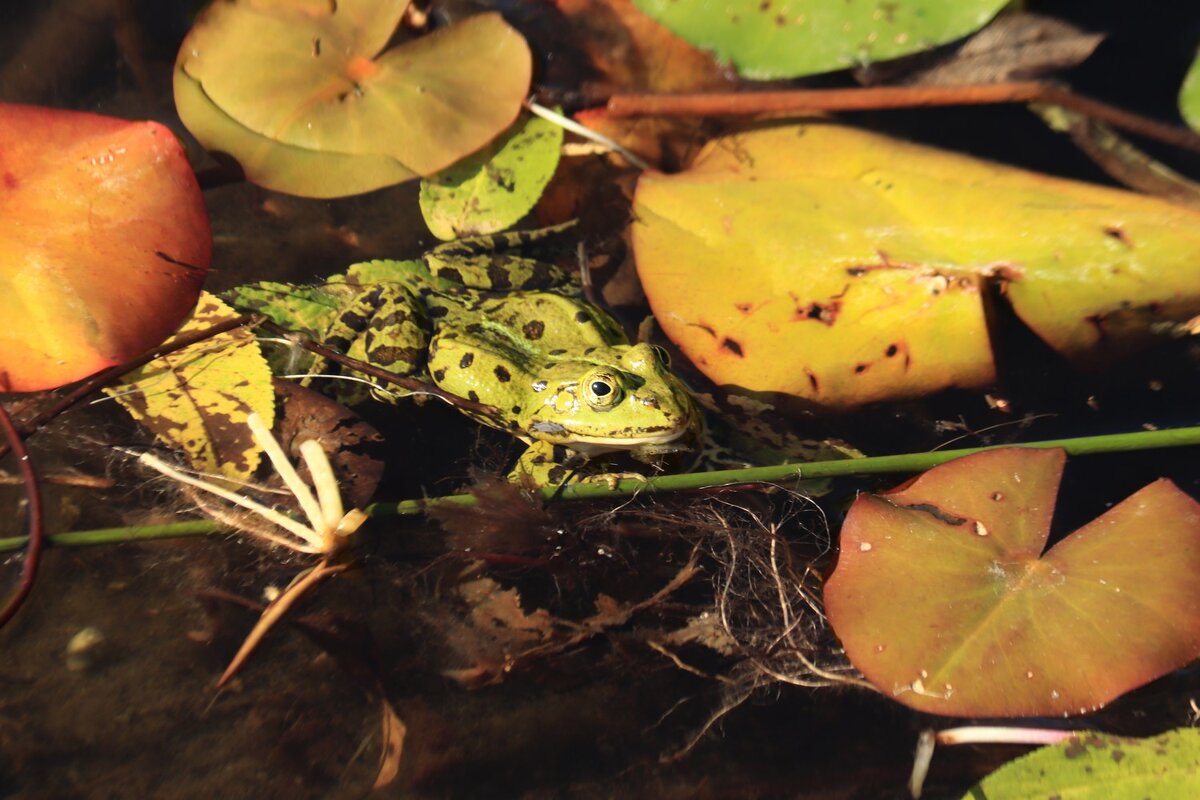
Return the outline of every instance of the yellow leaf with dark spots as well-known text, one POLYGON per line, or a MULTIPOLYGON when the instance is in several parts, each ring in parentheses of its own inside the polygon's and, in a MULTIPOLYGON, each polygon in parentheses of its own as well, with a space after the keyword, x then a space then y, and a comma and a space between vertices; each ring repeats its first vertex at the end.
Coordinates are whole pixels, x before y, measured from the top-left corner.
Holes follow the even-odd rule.
POLYGON ((638 272, 657 319, 670 339, 715 383, 753 391, 788 393, 830 410, 925 394, 951 387, 982 387, 996 378, 985 313, 989 285, 998 282, 1020 318, 1051 346, 1076 363, 1091 366, 1134 351, 1200 311, 1200 213, 1151 197, 1033 173, 825 122, 769 127, 714 140, 687 171, 676 175, 645 174, 638 183, 632 234, 638 272))
MULTIPOLYGON (((238 478, 250 478, 260 462, 261 452, 244 422, 250 413, 257 412, 268 427, 273 426, 275 403, 270 371, 252 331, 239 327, 161 357, 126 375, 119 385, 105 390, 141 424, 152 432, 163 445, 184 451, 196 470, 238 478)), ((192 315, 176 335, 202 330, 237 316, 236 312, 210 293, 203 293, 192 315)))

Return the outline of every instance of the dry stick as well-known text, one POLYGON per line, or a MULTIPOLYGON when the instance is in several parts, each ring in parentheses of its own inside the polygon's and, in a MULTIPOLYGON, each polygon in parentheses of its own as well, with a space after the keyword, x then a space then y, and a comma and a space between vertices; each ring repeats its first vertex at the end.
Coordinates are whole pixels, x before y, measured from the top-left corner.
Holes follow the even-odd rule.
POLYGON ((17 589, 0 612, 0 626, 6 624, 17 612, 33 588, 44 542, 44 533, 41 497, 36 473, 24 443, 5 407, 0 403, 0 425, 11 449, 17 458, 19 469, 24 480, 28 502, 27 514, 28 524, 28 536, 20 582, 17 589))
MULTIPOLYGON (((87 396, 121 376, 138 368, 160 357, 177 351, 224 332, 252 323, 258 318, 253 315, 242 315, 236 318, 219 323, 203 330, 179 336, 169 342, 151 348, 132 360, 105 370, 82 382, 73 390, 20 426, 18 433, 20 438, 27 438, 43 426, 87 396)), ((0 457, 6 455, 15 444, 11 439, 7 444, 0 444, 0 457)))
POLYGON ((261 324, 262 328, 294 341, 296 345, 341 366, 399 386, 405 389, 436 397, 462 410, 497 421, 501 420, 500 411, 496 407, 462 398, 452 394, 431 383, 400 375, 364 361, 350 357, 310 339, 302 338, 297 340, 295 332, 274 323, 268 321, 261 324))
POLYGON ((612 95, 607 102, 607 111, 611 117, 748 115, 812 111, 844 111, 1035 102, 1060 105, 1129 132, 1200 153, 1200 135, 1184 128, 1167 124, 1076 94, 1062 87, 1030 81, 1005 83, 952 86, 882 87, 810 90, 760 91, 701 94, 644 94, 612 95))

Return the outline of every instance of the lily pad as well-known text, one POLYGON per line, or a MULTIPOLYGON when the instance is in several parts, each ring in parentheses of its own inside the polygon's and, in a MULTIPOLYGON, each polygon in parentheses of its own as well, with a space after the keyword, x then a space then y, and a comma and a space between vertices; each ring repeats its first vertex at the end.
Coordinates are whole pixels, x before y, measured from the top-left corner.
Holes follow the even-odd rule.
POLYGON ((0 320, 0 391, 31 391, 59 386, 123 362, 162 341, 187 316, 199 294, 211 257, 211 233, 201 191, 178 141, 168 129, 155 122, 134 122, 98 115, 0 103, 0 320))
POLYGON ((762 392, 782 392, 831 409, 993 382, 995 371, 985 318, 986 286, 998 282, 1020 318, 1057 351, 1082 365, 1105 363, 1167 336, 1166 330, 1200 312, 1200 212, 1142 195, 1046 176, 824 122, 764 128, 711 141, 689 170, 674 175, 644 174, 638 183, 632 236, 639 275, 657 319, 666 333, 712 381, 762 392))
POLYGON ((433 174, 488 143, 515 120, 529 88, 532 58, 524 39, 495 13, 474 16, 383 52, 408 3, 395 0, 344 0, 338 3, 256 0, 217 0, 199 18, 180 49, 175 71, 176 102, 182 120, 206 147, 229 154, 239 162, 251 182, 303 196, 330 197, 366 191, 418 176, 433 174))
POLYGON ((742 76, 757 79, 788 78, 842 69, 916 53, 958 39, 984 26, 1009 0, 728 0, 719 4, 701 0, 634 0, 637 6, 691 43, 714 52, 719 59, 732 62, 742 76))
POLYGON ((498 232, 516 223, 534 207, 557 168, 563 137, 563 128, 540 117, 527 114, 502 137, 481 151, 422 181, 419 198, 420 208, 430 231, 443 241, 498 232))
POLYGON ((1022 716, 1087 714, 1127 691, 1188 663, 1200 654, 1200 505, 1165 479, 1150 484, 1044 552, 1065 454, 1061 451, 1012 448, 984 452, 943 464, 889 494, 859 496, 842 527, 838 562, 825 590, 826 613, 853 664, 877 687, 900 702, 922 711, 955 716, 1022 716))

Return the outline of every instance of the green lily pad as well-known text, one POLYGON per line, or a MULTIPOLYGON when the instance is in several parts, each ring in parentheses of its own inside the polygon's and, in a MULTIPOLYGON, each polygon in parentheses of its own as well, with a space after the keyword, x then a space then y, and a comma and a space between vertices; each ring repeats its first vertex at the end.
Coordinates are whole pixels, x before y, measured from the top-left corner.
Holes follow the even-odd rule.
POLYGON ((524 39, 495 13, 477 15, 380 53, 396 29, 407 3, 390 0, 344 0, 338 3, 227 0, 211 4, 185 39, 176 62, 175 86, 180 117, 207 148, 228 153, 240 163, 249 179, 275 189, 308 196, 334 197, 348 188, 362 191, 413 177, 433 174, 485 145, 514 121, 529 88, 532 58, 524 39), (337 172, 348 168, 359 182, 337 172))
POLYGON ((1187 73, 1180 90, 1179 103, 1181 113, 1188 125, 1194 129, 1200 130, 1200 53, 1198 53, 1187 73))
POLYGON ((539 117, 526 114, 519 123, 491 145, 421 182, 419 201, 422 213, 431 232, 440 239, 449 240, 498 232, 516 223, 534 207, 557 168, 563 137, 562 127, 539 117))
POLYGON ((732 63, 743 77, 758 79, 789 78, 841 69, 912 54, 961 38, 985 25, 1009 0, 730 0, 718 4, 702 0, 634 0, 638 7, 692 44, 713 51, 718 58, 732 63))
POLYGON ((1058 797, 1076 800, 1142 800, 1146 798, 1192 798, 1200 796, 1200 729, 1181 728, 1157 736, 1140 739, 1083 733, 1052 746, 1041 748, 998 769, 964 795, 962 800, 1025 800, 1037 797, 1058 797))
POLYGON ((824 591, 828 618, 854 665, 882 692, 918 710, 953 716, 1024 716, 1089 713, 1129 690, 1188 663, 1200 654, 1200 505, 1165 479, 1153 482, 1044 553, 1065 455, 1062 451, 1012 448, 989 451, 948 462, 889 494, 859 496, 842 527, 838 563, 824 591))

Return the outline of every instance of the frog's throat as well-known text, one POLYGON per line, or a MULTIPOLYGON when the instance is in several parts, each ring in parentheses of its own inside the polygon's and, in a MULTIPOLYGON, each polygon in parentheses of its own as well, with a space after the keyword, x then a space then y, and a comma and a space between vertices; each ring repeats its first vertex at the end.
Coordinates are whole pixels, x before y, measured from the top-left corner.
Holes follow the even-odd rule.
POLYGON ((669 430, 638 436, 614 436, 610 437, 573 435, 567 440, 560 443, 588 457, 612 452, 633 450, 649 445, 658 445, 672 442, 680 438, 689 430, 685 426, 675 430, 669 430))

